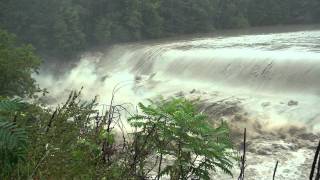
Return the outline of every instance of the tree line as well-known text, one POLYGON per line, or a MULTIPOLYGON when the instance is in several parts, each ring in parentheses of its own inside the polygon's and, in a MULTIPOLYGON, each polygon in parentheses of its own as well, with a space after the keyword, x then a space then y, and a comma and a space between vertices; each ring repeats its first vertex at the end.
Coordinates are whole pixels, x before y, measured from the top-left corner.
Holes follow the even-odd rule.
POLYGON ((0 28, 4 29, 12 33, 16 34, 19 40, 25 43, 30 43, 43 55, 58 57, 70 57, 90 47, 102 44, 108 44, 166 37, 181 34, 212 32, 216 29, 239 28, 251 26, 256 26, 286 24, 317 23, 320 19, 320 2, 316 0, 204 0, 97 0, 93 1, 81 0, 4 0, 0 2, 0 28))

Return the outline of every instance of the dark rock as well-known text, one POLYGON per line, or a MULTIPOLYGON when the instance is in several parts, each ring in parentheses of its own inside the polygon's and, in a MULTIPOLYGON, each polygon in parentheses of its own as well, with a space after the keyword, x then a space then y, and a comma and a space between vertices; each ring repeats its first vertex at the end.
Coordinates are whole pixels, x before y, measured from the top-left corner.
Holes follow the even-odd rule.
POLYGON ((135 81, 141 81, 142 79, 142 77, 138 75, 135 76, 135 81))
POLYGON ((109 75, 105 75, 101 78, 101 82, 103 82, 108 78, 111 76, 109 75))
POLYGON ((265 102, 260 105, 263 107, 267 107, 271 105, 271 103, 269 102, 265 102))
POLYGON ((288 106, 297 106, 298 105, 298 101, 289 100, 291 101, 288 102, 288 106))

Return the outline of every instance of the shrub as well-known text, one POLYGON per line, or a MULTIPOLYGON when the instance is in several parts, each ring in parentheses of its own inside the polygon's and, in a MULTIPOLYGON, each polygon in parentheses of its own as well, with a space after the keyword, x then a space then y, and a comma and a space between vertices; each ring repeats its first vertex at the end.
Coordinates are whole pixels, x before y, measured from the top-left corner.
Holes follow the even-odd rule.
POLYGON ((225 123, 214 126, 205 115, 198 113, 193 102, 183 99, 172 99, 167 101, 162 99, 162 100, 152 102, 149 106, 138 104, 144 115, 136 115, 129 119, 130 124, 139 130, 133 133, 134 138, 133 147, 132 165, 136 176, 143 177, 148 176, 147 165, 151 156, 156 155, 156 159, 159 160, 157 174, 158 179, 165 175, 169 175, 171 179, 187 179, 191 177, 199 179, 210 179, 210 171, 216 171, 218 168, 231 175, 232 163, 233 156, 230 152, 232 145, 229 136, 229 129, 225 123), (169 157, 170 160, 164 165, 164 157, 169 157))

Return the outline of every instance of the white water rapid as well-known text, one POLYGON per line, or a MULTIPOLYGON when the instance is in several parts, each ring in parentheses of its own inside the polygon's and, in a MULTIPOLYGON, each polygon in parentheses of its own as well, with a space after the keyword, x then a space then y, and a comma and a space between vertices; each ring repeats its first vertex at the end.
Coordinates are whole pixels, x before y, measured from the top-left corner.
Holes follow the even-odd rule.
MULTIPOLYGON (((312 162, 313 152, 319 138, 320 126, 320 30, 300 30, 292 32, 243 34, 233 35, 209 35, 193 38, 189 37, 182 40, 164 40, 160 42, 148 42, 120 45, 85 53, 78 62, 73 65, 72 69, 59 74, 46 71, 36 77, 42 87, 46 87, 50 92, 50 103, 62 102, 72 89, 79 89, 83 86, 83 96, 88 99, 98 95, 100 102, 108 103, 114 86, 120 83, 122 87, 116 94, 116 103, 130 103, 135 104, 160 95, 165 96, 184 96, 188 98, 200 98, 204 111, 214 119, 228 119, 233 125, 235 140, 240 141, 242 128, 247 127, 249 135, 247 179, 271 179, 273 170, 276 160, 280 161, 277 179, 307 179, 312 162), (217 110, 222 112, 217 114, 217 110)), ((229 179, 231 178, 217 175, 215 179, 229 179)), ((239 172, 235 168, 235 175, 239 172)))

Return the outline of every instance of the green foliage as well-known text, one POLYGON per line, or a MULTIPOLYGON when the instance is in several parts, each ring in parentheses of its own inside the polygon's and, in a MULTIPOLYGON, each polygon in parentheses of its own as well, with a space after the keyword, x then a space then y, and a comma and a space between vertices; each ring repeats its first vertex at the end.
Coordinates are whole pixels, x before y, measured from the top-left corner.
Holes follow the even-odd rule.
POLYGON ((77 52, 81 50, 85 47, 85 35, 82 31, 82 29, 80 25, 80 10, 77 9, 80 7, 75 6, 71 6, 71 5, 67 3, 60 7, 59 15, 56 18, 55 22, 53 25, 54 35, 53 42, 51 42, 55 45, 53 47, 57 48, 55 53, 61 53, 61 55, 67 56, 73 53, 73 52, 77 52))
POLYGON ((100 44, 106 43, 110 41, 111 41, 111 31, 112 23, 107 19, 102 17, 102 18, 95 20, 97 21, 95 25, 95 31, 94 38, 97 39, 97 43, 100 44))
POLYGON ((95 136, 96 131, 91 125, 91 120, 90 116, 96 112, 93 108, 95 107, 95 101, 89 102, 81 102, 79 99, 79 93, 73 92, 65 104, 58 108, 51 116, 47 115, 38 126, 39 135, 37 143, 33 145, 37 150, 32 152, 34 152, 35 159, 37 159, 36 164, 41 164, 34 175, 38 175, 40 171, 42 176, 47 178, 51 176, 55 177, 76 178, 86 177, 89 176, 94 177, 95 173, 95 164, 99 164, 100 146, 97 144, 95 136), (86 172, 82 169, 84 164, 86 164, 86 172))
POLYGON ((97 113, 95 100, 87 102, 80 99, 80 92, 72 92, 66 102, 53 111, 35 104, 27 104, 23 103, 18 100, 0 99, 0 179, 28 179, 32 178, 39 179, 47 179, 51 178, 58 179, 122 179, 126 174, 121 162, 115 162, 111 164, 107 164, 103 161, 104 155, 102 150, 104 139, 110 144, 116 143, 115 134, 112 132, 107 132, 101 123, 106 120, 105 116, 98 116, 97 113))
POLYGON ((9 112, 21 110, 25 105, 25 104, 20 101, 22 100, 16 99, 12 99, 0 98, 0 111, 4 111, 9 112))
POLYGON ((27 134, 24 128, 19 128, 17 124, 14 120, 10 115, 11 115, 21 109, 25 105, 18 100, 0 99, 0 178, 9 177, 12 173, 17 164, 22 162, 26 160, 28 139, 27 138, 27 134))
POLYGON ((145 38, 158 38, 162 36, 164 27, 163 26, 163 17, 161 17, 160 12, 160 2, 156 0, 144 0, 140 3, 142 4, 141 10, 143 25, 142 29, 142 33, 145 38))
MULTIPOLYGON (((150 172, 157 173, 159 178, 167 174, 173 179, 184 179, 188 178, 205 179, 210 179, 209 172, 220 169, 229 174, 232 167, 232 146, 229 137, 229 129, 225 123, 210 123, 205 115, 198 113, 194 103, 183 99, 175 99, 155 101, 148 106, 139 104, 143 114, 134 116, 128 119, 133 129, 137 128, 136 132, 122 134, 123 140, 119 140, 119 132, 115 131, 114 126, 121 124, 120 119, 113 119, 117 115, 109 112, 99 115, 95 99, 89 102, 81 100, 79 92, 72 92, 66 102, 53 111, 35 104, 26 104, 16 99, 12 100, 4 98, 0 100, 0 152, 1 178, 8 179, 26 179, 30 178, 39 179, 133 179, 151 178, 150 172)), ((115 105, 111 109, 119 107, 115 105)))
POLYGON ((233 157, 231 152, 232 146, 229 136, 229 129, 225 123, 214 125, 210 123, 206 116, 196 111, 195 104, 184 99, 173 99, 171 100, 163 100, 152 102, 150 106, 138 105, 144 114, 135 116, 129 119, 130 124, 134 127, 139 129, 138 132, 134 133, 135 139, 134 145, 139 155, 134 162, 139 166, 137 172, 141 176, 145 176, 145 167, 148 156, 156 154, 161 158, 169 155, 173 162, 172 165, 161 166, 157 176, 162 176, 166 174, 170 175, 171 179, 186 179, 191 177, 198 179, 210 179, 209 171, 217 171, 218 168, 231 175, 232 161, 233 157))
POLYGON ((23 97, 27 96, 31 97, 34 93, 40 91, 35 81, 32 77, 32 73, 36 73, 40 65, 40 59, 34 54, 34 50, 31 46, 27 45, 18 45, 14 36, 0 29, 0 85, 0 96, 6 96, 10 97, 17 96, 23 97))
POLYGON ((4 175, 9 174, 12 170, 19 162, 24 161, 25 161, 26 157, 27 143, 27 134, 25 130, 21 128, 19 128, 13 123, 12 122, 0 121, 0 166, 1 168, 0 175, 4 175))

